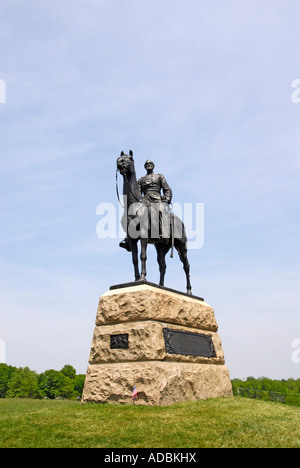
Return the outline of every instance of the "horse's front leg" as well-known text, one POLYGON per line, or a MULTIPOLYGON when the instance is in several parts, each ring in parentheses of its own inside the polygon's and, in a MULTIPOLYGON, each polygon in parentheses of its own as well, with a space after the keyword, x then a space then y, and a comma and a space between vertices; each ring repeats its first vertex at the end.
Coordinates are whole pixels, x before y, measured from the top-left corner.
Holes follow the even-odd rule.
POLYGON ((169 247, 159 243, 157 244, 155 244, 155 245, 157 252, 157 259, 159 266, 160 276, 160 280, 159 284, 162 286, 164 286, 164 281, 166 270, 166 263, 165 258, 166 254, 169 249, 169 247))
POLYGON ((134 268, 135 280, 136 281, 138 281, 140 278, 139 268, 138 261, 138 241, 136 240, 130 239, 130 245, 132 253, 132 260, 134 268))
POLYGON ((147 253, 147 249, 148 239, 144 238, 141 238, 141 253, 140 257, 142 265, 140 280, 145 280, 146 278, 146 267, 147 253))

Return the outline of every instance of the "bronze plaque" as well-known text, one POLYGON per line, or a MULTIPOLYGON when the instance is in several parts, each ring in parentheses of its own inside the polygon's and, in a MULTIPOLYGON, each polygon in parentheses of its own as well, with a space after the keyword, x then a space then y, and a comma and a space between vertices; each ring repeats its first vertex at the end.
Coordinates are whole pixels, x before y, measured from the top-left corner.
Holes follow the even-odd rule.
POLYGON ((163 329, 165 342, 166 352, 170 354, 174 354, 190 356, 199 356, 203 357, 212 358, 216 357, 215 351, 211 336, 202 334, 166 328, 163 329))
POLYGON ((129 347, 129 345, 128 334, 120 334, 116 335, 110 335, 110 340, 111 344, 110 348, 113 349, 128 349, 129 347))

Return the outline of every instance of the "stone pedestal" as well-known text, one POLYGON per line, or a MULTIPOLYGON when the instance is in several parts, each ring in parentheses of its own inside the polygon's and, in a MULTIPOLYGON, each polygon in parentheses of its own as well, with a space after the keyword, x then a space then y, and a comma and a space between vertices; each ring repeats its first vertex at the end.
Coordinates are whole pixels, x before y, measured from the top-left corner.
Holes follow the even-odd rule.
POLYGON ((176 402, 233 395, 228 370, 225 363, 221 341, 217 332, 218 328, 213 308, 201 299, 190 296, 149 283, 133 284, 113 288, 100 298, 85 384, 81 402, 102 402, 131 403, 133 387, 136 386, 138 393, 136 404, 157 405, 168 405, 176 402))

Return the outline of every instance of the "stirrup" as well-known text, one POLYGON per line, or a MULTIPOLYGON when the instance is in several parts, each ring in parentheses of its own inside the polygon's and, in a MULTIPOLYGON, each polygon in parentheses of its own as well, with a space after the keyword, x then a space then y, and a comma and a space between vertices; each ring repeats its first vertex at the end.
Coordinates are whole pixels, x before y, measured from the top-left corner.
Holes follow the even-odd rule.
POLYGON ((131 252, 131 249, 128 243, 127 239, 125 239, 119 243, 119 245, 122 249, 123 248, 129 252, 131 252))

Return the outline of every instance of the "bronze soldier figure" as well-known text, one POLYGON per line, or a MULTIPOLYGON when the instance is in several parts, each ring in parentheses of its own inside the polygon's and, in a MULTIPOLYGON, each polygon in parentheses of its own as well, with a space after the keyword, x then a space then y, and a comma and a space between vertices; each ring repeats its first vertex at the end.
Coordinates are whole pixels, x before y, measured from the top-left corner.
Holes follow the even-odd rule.
POLYGON ((170 221, 170 217, 167 211, 167 204, 171 204, 172 196, 172 191, 163 175, 159 174, 154 174, 154 164, 151 160, 147 160, 144 166, 147 172, 146 175, 138 180, 138 186, 139 190, 144 196, 142 201, 148 208, 151 225, 151 233, 154 238, 169 239, 170 234, 169 229, 170 221), (160 194, 162 190, 163 195, 160 194))
MULTIPOLYGON (((147 206, 148 210, 151 229, 151 237, 159 239, 167 243, 170 237, 170 216, 167 207, 172 202, 172 191, 167 182, 165 177, 161 174, 155 174, 154 171, 155 166, 153 162, 148 159, 144 164, 147 174, 139 179, 137 183, 139 191, 141 195, 141 202, 147 206)), ((131 250, 127 240, 127 236, 119 245, 129 251, 131 250)))

